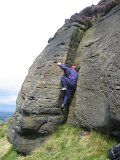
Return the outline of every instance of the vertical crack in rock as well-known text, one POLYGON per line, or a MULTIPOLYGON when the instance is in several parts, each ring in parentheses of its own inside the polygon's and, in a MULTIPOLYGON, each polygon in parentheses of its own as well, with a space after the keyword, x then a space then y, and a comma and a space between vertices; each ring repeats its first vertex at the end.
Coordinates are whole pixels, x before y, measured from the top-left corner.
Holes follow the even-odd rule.
MULTIPOLYGON (((77 50, 80 43, 82 39, 84 32, 84 31, 78 28, 73 32, 73 35, 71 37, 70 43, 67 56, 66 61, 67 62, 65 62, 67 66, 77 65, 79 66, 78 62, 77 64, 76 62, 77 50)), ((75 94, 74 97, 71 97, 71 102, 70 100, 69 107, 68 105, 64 114, 65 118, 65 121, 68 121, 66 122, 71 123, 73 115, 73 113, 75 102, 75 94)))

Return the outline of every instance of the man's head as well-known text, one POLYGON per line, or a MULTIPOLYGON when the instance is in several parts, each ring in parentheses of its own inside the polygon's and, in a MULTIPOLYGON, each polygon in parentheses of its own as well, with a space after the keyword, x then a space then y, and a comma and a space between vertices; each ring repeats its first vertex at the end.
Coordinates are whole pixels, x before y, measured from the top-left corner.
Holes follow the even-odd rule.
POLYGON ((72 65, 74 66, 69 67, 71 68, 75 70, 77 71, 75 72, 79 72, 80 68, 80 66, 72 65))

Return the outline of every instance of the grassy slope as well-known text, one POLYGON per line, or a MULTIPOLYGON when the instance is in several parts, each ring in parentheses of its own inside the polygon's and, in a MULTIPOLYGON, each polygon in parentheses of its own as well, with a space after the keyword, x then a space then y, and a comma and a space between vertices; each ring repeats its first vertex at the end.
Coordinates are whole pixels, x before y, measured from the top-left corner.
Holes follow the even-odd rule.
POLYGON ((73 128, 73 127, 68 125, 64 125, 54 134, 50 137, 48 141, 40 148, 33 152, 31 156, 23 157, 19 157, 18 160, 49 160, 47 159, 52 160, 107 160, 107 155, 106 153, 109 148, 116 144, 116 141, 111 139, 110 138, 106 136, 96 132, 92 132, 88 135, 81 138, 80 134, 81 130, 77 128, 73 128))
POLYGON ((7 140, 7 136, 6 138, 7 134, 8 124, 4 123, 4 125, 3 123, 1 128, 0 126, 0 160, 12 160, 17 159, 17 154, 13 149, 11 144, 10 146, 10 144, 7 140))
POLYGON ((80 136, 81 131, 79 128, 75 128, 67 124, 59 128, 49 139, 43 146, 37 149, 30 155, 32 156, 23 157, 17 156, 17 154, 12 147, 8 142, 6 137, 8 125, 4 124, 0 129, 0 160, 49 160, 98 160, 107 160, 107 153, 106 155, 107 150, 117 143, 117 142, 109 137, 96 132, 92 132, 88 135, 83 137, 80 136))

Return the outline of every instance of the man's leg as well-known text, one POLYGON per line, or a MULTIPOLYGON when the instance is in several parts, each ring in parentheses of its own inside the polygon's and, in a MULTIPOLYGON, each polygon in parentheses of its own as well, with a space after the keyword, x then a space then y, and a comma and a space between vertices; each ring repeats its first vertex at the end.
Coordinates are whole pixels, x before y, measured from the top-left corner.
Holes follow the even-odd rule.
POLYGON ((66 107, 70 99, 70 95, 68 90, 66 90, 65 92, 64 90, 64 95, 63 102, 61 107, 64 108, 66 107))
POLYGON ((62 87, 63 97, 64 95, 63 101, 62 108, 66 107, 70 97, 69 86, 70 85, 68 85, 70 80, 66 77, 64 75, 62 78, 61 76, 61 81, 62 85, 63 89, 62 87))
POLYGON ((68 84, 68 78, 64 76, 62 78, 61 76, 61 81, 62 87, 67 88, 68 84))

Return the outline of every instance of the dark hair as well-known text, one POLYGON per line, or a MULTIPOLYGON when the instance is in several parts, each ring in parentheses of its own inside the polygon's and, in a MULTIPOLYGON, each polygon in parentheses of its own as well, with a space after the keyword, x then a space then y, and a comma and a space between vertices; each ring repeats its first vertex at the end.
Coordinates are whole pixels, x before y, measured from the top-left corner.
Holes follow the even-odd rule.
POLYGON ((74 69, 78 72, 79 72, 80 68, 80 66, 79 66, 74 69))

